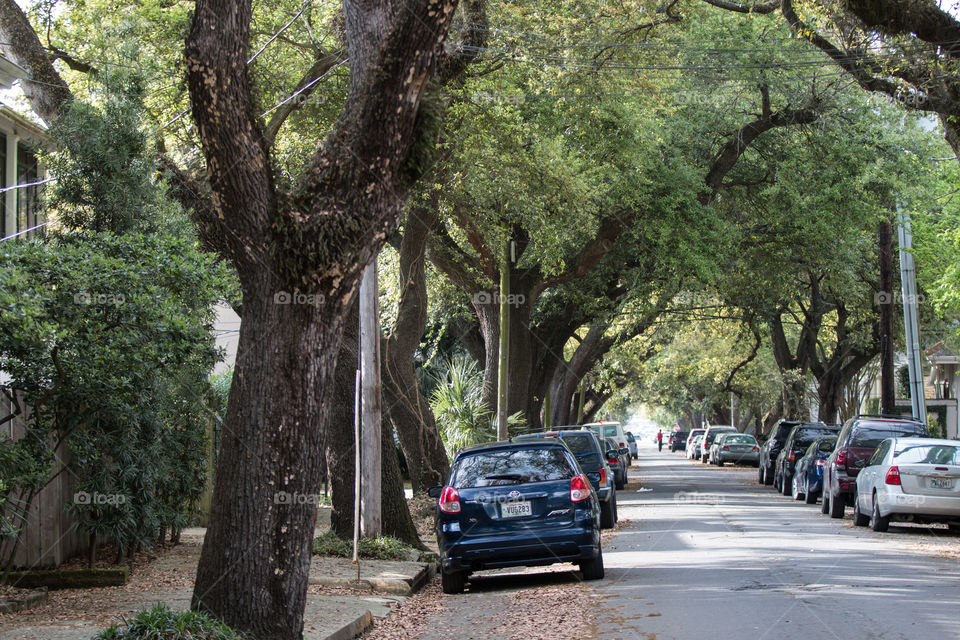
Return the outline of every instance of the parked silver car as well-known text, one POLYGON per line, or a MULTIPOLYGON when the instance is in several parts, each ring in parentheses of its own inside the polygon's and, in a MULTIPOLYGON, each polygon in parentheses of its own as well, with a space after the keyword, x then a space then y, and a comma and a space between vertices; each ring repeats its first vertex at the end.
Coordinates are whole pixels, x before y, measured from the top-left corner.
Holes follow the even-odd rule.
POLYGON ((694 439, 704 434, 706 430, 701 428, 697 428, 691 430, 688 434, 684 450, 686 458, 690 459, 694 459, 694 456, 692 452, 694 439))
POLYGON ((750 464, 756 466, 759 461, 759 443, 753 435, 732 432, 719 434, 711 447, 710 460, 714 465, 723 466, 727 461, 736 464, 750 464))
POLYGON ((886 531, 891 521, 925 523, 946 522, 952 530, 960 530, 960 441, 910 437, 884 439, 857 476, 854 504, 854 524, 858 526, 870 525, 874 531, 886 531))
POLYGON ((688 445, 686 451, 686 458, 695 460, 700 458, 701 452, 701 444, 704 433, 700 433, 693 436, 688 445))

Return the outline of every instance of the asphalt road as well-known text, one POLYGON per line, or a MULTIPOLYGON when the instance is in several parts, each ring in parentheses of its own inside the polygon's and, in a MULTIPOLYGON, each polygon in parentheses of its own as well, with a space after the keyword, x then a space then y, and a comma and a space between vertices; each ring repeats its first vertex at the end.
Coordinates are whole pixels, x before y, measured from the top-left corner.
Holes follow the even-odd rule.
POLYGON ((802 504, 756 483, 756 469, 706 466, 647 445, 641 448, 639 464, 634 464, 631 475, 640 477, 648 491, 619 496, 620 515, 633 522, 605 544, 606 580, 586 586, 600 601, 597 637, 608 640, 636 638, 666 640, 769 638, 883 639, 960 638, 960 567, 955 552, 960 549, 960 536, 944 529, 892 525, 888 534, 853 527, 849 508, 842 522, 820 514, 819 507, 802 504), (934 557, 931 548, 954 553, 954 558, 934 557))

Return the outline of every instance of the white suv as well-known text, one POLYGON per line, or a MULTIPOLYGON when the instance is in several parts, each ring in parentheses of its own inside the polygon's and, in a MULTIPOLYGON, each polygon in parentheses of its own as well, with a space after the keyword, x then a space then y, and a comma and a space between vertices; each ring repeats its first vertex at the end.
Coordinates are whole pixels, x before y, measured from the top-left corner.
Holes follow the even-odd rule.
MULTIPOLYGON (((620 448, 625 448, 629 449, 629 444, 624 430, 620 422, 608 421, 604 422, 590 423, 583 425, 583 429, 594 431, 601 439, 606 438, 614 438, 620 448)), ((628 466, 631 464, 631 457, 627 456, 628 466)))

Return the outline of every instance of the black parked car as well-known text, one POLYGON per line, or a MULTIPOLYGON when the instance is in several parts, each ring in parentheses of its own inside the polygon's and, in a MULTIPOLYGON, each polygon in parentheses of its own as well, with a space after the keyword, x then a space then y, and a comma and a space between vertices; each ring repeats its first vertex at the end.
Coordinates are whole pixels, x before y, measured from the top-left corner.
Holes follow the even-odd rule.
POLYGON ((469 573, 481 570, 520 566, 538 566, 568 562, 578 563, 585 580, 601 579, 604 573, 600 534, 599 506, 591 484, 564 443, 560 439, 544 438, 517 442, 501 442, 464 449, 455 457, 447 486, 429 488, 428 494, 438 498, 435 526, 440 554, 442 588, 444 593, 461 593, 469 573))
POLYGON ((768 485, 773 484, 776 461, 791 430, 801 422, 795 421, 781 420, 774 428, 768 438, 760 448, 760 459, 758 471, 758 483, 768 485))
POLYGON ((802 423, 795 426, 785 440, 783 448, 776 458, 774 477, 774 487, 784 495, 791 495, 793 478, 796 463, 803 455, 812 442, 821 436, 837 434, 841 430, 839 426, 822 423, 802 423))
POLYGON ((883 440, 898 437, 924 437, 928 435, 925 423, 913 418, 885 415, 859 415, 848 420, 841 429, 835 449, 824 465, 823 496, 821 512, 830 514, 834 518, 842 518, 847 505, 851 504, 856 492, 856 476, 883 440))
POLYGON ((551 438, 560 438, 574 454, 582 469, 590 481, 600 503, 602 528, 613 528, 618 520, 614 473, 606 461, 606 444, 592 431, 582 430, 578 427, 572 428, 558 427, 556 431, 518 435, 511 440, 517 442, 534 439, 551 438))
POLYGON ((675 431, 670 434, 668 441, 669 448, 671 452, 675 452, 679 450, 685 449, 687 439, 689 435, 689 431, 675 431))

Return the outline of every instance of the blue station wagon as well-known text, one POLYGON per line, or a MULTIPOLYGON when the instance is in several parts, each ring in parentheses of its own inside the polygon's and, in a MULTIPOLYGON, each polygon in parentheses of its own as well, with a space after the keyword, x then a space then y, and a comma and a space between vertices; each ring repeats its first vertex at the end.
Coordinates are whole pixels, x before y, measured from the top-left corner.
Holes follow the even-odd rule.
POLYGON ((463 450, 455 457, 447 486, 430 488, 429 495, 438 498, 435 525, 441 560, 441 580, 444 593, 462 593, 468 574, 482 570, 521 566, 539 566, 569 562, 578 564, 585 580, 601 579, 604 574, 600 535, 600 511, 595 492, 567 446, 559 439, 541 438, 536 440, 480 445, 463 450))

